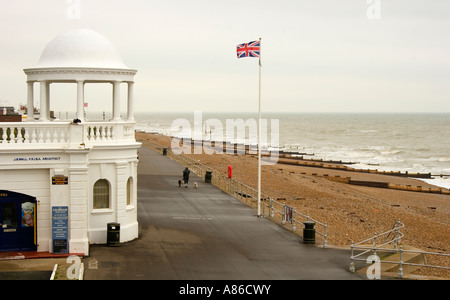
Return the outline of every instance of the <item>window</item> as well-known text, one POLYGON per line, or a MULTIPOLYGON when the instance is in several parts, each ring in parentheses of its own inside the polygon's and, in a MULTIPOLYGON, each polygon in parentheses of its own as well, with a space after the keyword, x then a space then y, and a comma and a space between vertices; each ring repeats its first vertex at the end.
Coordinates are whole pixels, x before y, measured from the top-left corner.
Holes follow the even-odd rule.
POLYGON ((3 227, 4 226, 3 228, 17 228, 17 204, 15 203, 2 204, 3 227))
POLYGON ((134 178, 130 177, 127 182, 127 206, 132 205, 133 195, 133 179, 134 178))
POLYGON ((103 179, 98 181, 97 181, 94 186, 94 193, 93 208, 96 209, 105 209, 110 208, 110 185, 108 181, 103 179))

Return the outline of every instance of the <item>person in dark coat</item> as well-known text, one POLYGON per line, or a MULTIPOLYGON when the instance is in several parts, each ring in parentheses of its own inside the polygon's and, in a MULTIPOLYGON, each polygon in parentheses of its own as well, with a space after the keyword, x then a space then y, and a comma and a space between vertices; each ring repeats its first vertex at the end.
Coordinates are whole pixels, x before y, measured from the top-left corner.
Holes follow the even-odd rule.
POLYGON ((185 184, 186 189, 187 188, 190 174, 190 170, 188 168, 187 166, 183 172, 183 180, 185 184))

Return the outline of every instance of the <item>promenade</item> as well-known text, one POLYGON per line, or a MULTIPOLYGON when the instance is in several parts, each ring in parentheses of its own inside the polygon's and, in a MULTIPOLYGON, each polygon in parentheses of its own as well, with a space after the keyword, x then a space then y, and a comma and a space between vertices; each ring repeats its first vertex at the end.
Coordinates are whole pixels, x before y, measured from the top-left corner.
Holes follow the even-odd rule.
POLYGON ((138 218, 140 230, 139 239, 116 247, 108 247, 104 245, 91 245, 90 256, 83 259, 85 267, 85 280, 284 280, 342 280, 365 279, 363 275, 350 273, 348 269, 350 256, 350 250, 326 249, 303 244, 301 237, 264 218, 256 218, 256 211, 191 173, 189 187, 185 188, 177 186, 184 167, 157 152, 144 147, 140 151, 140 161, 138 171, 138 218), (198 190, 193 187, 193 182, 198 182, 198 190))

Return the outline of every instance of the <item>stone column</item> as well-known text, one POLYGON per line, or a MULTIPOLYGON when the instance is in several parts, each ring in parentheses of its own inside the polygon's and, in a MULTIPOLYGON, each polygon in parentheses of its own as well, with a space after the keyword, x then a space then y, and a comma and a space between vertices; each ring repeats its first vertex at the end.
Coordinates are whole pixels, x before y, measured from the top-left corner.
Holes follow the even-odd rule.
MULTIPOLYGON (((89 195, 88 190, 90 187, 89 182, 88 167, 75 166, 70 168, 69 169, 69 212, 70 216, 69 221, 69 248, 70 253, 79 253, 89 255, 88 221, 89 215, 89 195)), ((77 154, 74 150, 71 154, 71 160, 81 160, 86 161, 87 151, 80 151, 77 154)))
POLYGON ((48 106, 47 98, 48 90, 47 92, 48 85, 46 81, 41 81, 40 84, 40 118, 39 120, 43 122, 49 122, 48 109, 47 104, 48 106))
POLYGON ((35 121, 34 116, 34 83, 33 81, 29 81, 27 82, 28 88, 27 107, 27 122, 33 122, 35 121))
POLYGON ((128 82, 128 115, 127 120, 131 122, 135 121, 134 116, 134 82, 128 82))
POLYGON ((116 161, 115 165, 116 177, 116 220, 117 222, 125 225, 126 221, 127 193, 126 184, 128 179, 126 175, 127 163, 123 161, 116 161))
POLYGON ((46 96, 46 100, 47 116, 49 121, 51 120, 50 107, 50 87, 51 83, 47 81, 46 96))
POLYGON ((113 84, 113 121, 121 121, 120 114, 120 86, 121 82, 119 81, 114 81, 113 84))
POLYGON ((84 119, 84 81, 77 81, 77 119, 81 120, 83 123, 84 119))

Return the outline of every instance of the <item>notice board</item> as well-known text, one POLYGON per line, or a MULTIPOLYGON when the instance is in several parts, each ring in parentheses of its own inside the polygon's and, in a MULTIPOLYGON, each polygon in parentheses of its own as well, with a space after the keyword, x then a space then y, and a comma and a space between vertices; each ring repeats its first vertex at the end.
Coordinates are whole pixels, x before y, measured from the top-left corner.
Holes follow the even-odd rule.
POLYGON ((53 249, 53 253, 68 253, 69 251, 68 238, 68 234, 69 208, 65 206, 59 206, 57 207, 52 207, 52 231, 53 249))

